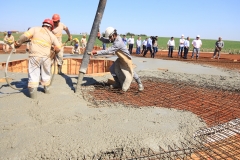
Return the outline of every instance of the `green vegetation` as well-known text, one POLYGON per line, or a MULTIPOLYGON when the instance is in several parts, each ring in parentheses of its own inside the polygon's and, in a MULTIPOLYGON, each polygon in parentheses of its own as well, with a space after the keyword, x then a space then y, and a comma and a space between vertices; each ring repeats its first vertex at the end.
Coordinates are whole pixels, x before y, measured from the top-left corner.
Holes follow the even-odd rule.
MULTIPOLYGON (((225 46, 223 50, 223 52, 230 53, 235 53, 240 54, 240 41, 231 41, 223 40, 225 44, 225 46)), ((201 49, 202 51, 206 51, 208 52, 213 51, 215 44, 216 40, 202 39, 201 39, 203 44, 201 49)), ((158 37, 158 45, 160 49, 167 49, 167 43, 170 38, 171 37, 158 37)), ((175 38, 175 42, 176 48, 174 49, 178 49, 179 43, 179 38, 175 38)), ((95 45, 98 46, 102 46, 102 42, 97 39, 96 38, 95 45)), ((78 38, 80 41, 83 35, 72 35, 73 38, 78 38)), ((22 33, 17 33, 19 34, 13 33, 13 37, 14 35, 15 39, 18 39, 19 37, 22 33)), ((67 35, 65 34, 63 34, 63 41, 64 43, 67 39, 67 35)), ((141 36, 142 40, 143 40, 148 37, 143 35, 145 34, 140 34, 144 36, 141 36)), ((0 40, 4 39, 3 38, 3 33, 1 33, 0 36, 0 40)), ((136 34, 134 37, 135 40, 135 42, 138 36, 136 34)), ((194 38, 190 38, 190 44, 194 38)), ((131 37, 129 36, 131 35, 127 35, 127 38, 131 37)), ((67 45, 70 45, 70 43, 69 41, 67 45)), ((88 38, 90 36, 87 36, 87 40, 88 38)))

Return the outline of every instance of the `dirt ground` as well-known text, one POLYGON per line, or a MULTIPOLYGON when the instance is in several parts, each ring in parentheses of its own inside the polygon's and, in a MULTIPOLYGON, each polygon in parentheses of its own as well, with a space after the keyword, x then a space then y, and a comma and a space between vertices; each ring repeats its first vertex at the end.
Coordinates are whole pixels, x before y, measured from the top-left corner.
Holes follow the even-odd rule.
MULTIPOLYGON (((12 89, 4 83, 0 83, 0 145, 0 159, 91 159, 95 155, 122 148, 126 150, 146 148, 157 150, 159 146, 167 150, 169 145, 178 144, 184 140, 188 134, 192 135, 201 128, 207 126, 204 121, 191 112, 173 109, 161 108, 157 108, 152 106, 137 108, 133 108, 119 105, 115 106, 105 106, 100 108, 84 100, 81 94, 74 93, 73 90, 77 81, 77 77, 68 75, 56 75, 50 90, 50 94, 44 94, 41 85, 38 89, 38 98, 35 100, 28 98, 27 89, 19 92, 12 89)), ((228 85, 235 86, 239 86, 240 82, 240 75, 238 71, 230 71, 217 68, 182 62, 167 60, 149 59, 136 57, 132 59, 140 76, 179 80, 180 76, 185 82, 196 81, 196 83, 202 84, 206 81, 213 81, 211 74, 215 74, 214 78, 226 77, 228 85), (168 69, 167 75, 162 70, 157 70, 158 67, 168 69), (186 68, 194 68, 194 71, 188 70, 186 68)), ((96 82, 106 81, 112 76, 109 74, 99 77, 85 76, 83 82, 84 85, 90 85, 96 82)), ((19 73, 10 75, 15 85, 22 86, 27 86, 27 75, 19 73)), ((0 71, 0 78, 4 77, 3 71, 0 71)), ((218 85, 224 85, 223 81, 218 85)))

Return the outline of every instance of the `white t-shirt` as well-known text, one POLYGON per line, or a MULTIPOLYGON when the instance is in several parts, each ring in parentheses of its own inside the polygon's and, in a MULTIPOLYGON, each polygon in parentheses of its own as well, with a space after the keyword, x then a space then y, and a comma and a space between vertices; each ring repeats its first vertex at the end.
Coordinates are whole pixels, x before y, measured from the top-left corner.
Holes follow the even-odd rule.
POLYGON ((199 38, 199 40, 196 40, 196 39, 192 41, 192 46, 193 44, 194 48, 200 48, 202 44, 202 42, 199 38))
POLYGON ((134 38, 129 38, 128 40, 128 44, 134 44, 134 38))
POLYGON ((175 41, 173 40, 169 40, 167 44, 169 46, 175 46, 175 41))
POLYGON ((184 45, 185 39, 183 38, 182 37, 179 41, 179 45, 180 47, 184 47, 184 45), (181 45, 181 43, 182 43, 182 44, 181 45))

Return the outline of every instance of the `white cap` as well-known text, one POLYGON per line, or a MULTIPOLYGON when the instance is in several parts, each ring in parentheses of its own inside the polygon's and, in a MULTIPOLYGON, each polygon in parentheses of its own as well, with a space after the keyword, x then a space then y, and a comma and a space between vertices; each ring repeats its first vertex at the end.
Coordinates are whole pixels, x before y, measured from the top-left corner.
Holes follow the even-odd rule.
POLYGON ((198 37, 200 38, 200 35, 195 36, 198 37))
POLYGON ((184 34, 180 35, 183 36, 184 36, 184 34))

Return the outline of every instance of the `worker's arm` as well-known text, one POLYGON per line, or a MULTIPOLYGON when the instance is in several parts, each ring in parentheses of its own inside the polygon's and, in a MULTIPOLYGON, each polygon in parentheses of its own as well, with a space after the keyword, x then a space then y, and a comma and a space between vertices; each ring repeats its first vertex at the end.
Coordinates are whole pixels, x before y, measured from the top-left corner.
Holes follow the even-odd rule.
POLYGON ((110 43, 109 39, 102 37, 97 38, 102 42, 105 43, 110 43))
POLYGON ((56 54, 60 52, 61 46, 61 45, 56 37, 57 36, 53 36, 53 40, 54 50, 56 54))
POLYGON ((72 39, 72 37, 68 28, 69 27, 65 27, 64 29, 66 32, 68 36, 68 40, 71 41, 72 39))

